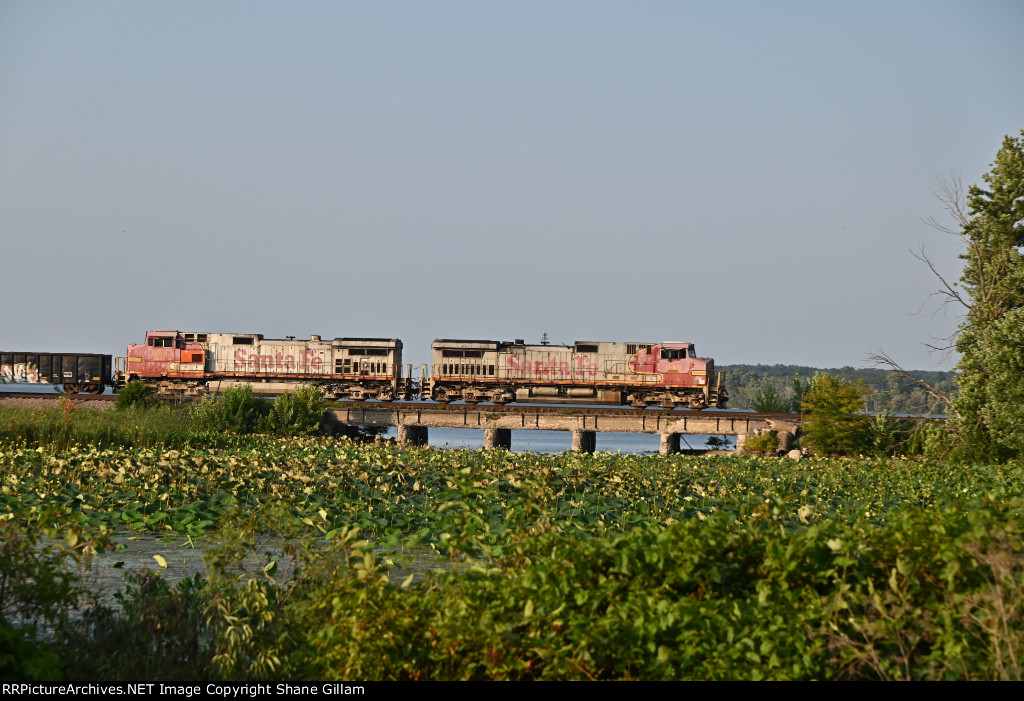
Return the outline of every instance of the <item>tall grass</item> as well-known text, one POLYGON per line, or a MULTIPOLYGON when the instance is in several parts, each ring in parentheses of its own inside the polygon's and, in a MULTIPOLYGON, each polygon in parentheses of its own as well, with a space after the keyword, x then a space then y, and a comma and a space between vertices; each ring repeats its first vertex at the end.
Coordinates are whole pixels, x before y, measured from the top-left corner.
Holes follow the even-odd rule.
POLYGON ((92 445, 102 448, 125 447, 158 447, 179 448, 217 443, 216 437, 210 434, 194 431, 188 409, 176 407, 130 408, 119 410, 100 411, 76 407, 73 401, 64 400, 55 408, 32 409, 0 407, 0 440, 32 448, 41 447, 61 452, 75 445, 92 445))

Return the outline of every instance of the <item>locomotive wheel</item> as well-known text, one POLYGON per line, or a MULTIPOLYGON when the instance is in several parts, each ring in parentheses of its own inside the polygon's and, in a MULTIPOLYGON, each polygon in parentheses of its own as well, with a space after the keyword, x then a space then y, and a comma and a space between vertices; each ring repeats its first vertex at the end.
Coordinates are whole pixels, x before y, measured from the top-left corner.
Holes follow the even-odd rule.
POLYGON ((69 383, 65 383, 63 386, 65 394, 76 394, 80 392, 80 387, 76 384, 69 383))

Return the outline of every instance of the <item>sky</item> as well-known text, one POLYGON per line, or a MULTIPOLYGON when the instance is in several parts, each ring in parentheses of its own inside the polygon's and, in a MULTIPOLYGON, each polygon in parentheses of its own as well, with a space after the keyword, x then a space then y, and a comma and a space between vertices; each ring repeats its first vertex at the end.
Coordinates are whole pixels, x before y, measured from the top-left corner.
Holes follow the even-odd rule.
POLYGON ((1018 0, 809 2, 533 0, 345 2, 0 0, 0 292, 6 308, 0 333, 0 350, 123 353, 150 329, 261 333, 268 337, 392 337, 404 340, 406 363, 426 363, 433 338, 552 340, 689 341, 720 365, 738 363, 868 367, 867 356, 880 348, 913 370, 950 369, 957 359, 926 348, 954 332, 958 316, 929 299, 939 283, 913 253, 922 247, 947 279, 959 277, 957 238, 929 228, 922 219, 949 221, 933 190, 950 173, 979 184, 1005 137, 1024 129, 1024 4, 1018 0))

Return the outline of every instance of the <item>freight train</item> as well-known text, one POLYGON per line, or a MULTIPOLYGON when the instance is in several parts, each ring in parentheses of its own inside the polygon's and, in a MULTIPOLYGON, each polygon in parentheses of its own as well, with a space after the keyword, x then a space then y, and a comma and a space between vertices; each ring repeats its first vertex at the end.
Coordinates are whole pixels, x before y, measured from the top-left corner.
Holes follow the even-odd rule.
MULTIPOLYGON (((421 366, 419 381, 412 381, 412 366, 402 366, 402 341, 392 338, 354 338, 266 339, 263 335, 167 330, 147 332, 144 343, 128 345, 125 358, 116 358, 112 374, 110 356, 106 356, 105 370, 86 383, 77 379, 65 383, 66 391, 100 391, 109 383, 117 389, 132 381, 142 381, 163 394, 197 395, 220 392, 233 385, 248 384, 262 394, 282 393, 300 384, 318 384, 329 399, 382 400, 421 398, 443 403, 579 402, 649 407, 725 408, 728 392, 715 373, 713 359, 697 357, 693 343, 665 342, 660 343, 583 341, 571 345, 527 344, 520 339, 509 342, 487 340, 439 339, 432 343, 430 367, 421 366)), ((61 382, 52 371, 43 381, 61 382)))

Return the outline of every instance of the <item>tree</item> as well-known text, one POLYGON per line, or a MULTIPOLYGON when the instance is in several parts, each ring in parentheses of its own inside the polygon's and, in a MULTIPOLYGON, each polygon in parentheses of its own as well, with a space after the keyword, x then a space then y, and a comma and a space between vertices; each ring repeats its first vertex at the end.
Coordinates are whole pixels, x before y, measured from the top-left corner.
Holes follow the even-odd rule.
POLYGON ((916 256, 926 263, 939 281, 943 303, 959 306, 962 316, 955 333, 947 344, 932 349, 959 352, 957 396, 951 398, 903 369, 883 351, 871 356, 877 364, 889 366, 940 400, 949 402, 954 443, 951 451, 958 457, 983 460, 1003 460, 1024 456, 1024 250, 1024 129, 1017 138, 1006 136, 989 171, 982 176, 985 187, 974 185, 965 190, 958 176, 942 180, 936 194, 956 223, 952 229, 929 217, 927 223, 938 230, 959 237, 963 246, 964 269, 958 282, 946 281, 923 251, 916 256))
POLYGON ((852 382, 828 373, 819 373, 811 379, 808 388, 803 392, 802 411, 808 415, 802 426, 806 441, 815 452, 830 454, 845 454, 862 452, 867 445, 869 438, 869 418, 861 412, 865 390, 861 381, 852 382))
POLYGON ((945 293, 964 307, 965 313, 958 328, 955 346, 959 354, 959 393, 952 403, 960 440, 959 452, 966 457, 1001 460, 1024 455, 1024 251, 1024 133, 1023 129, 1019 138, 1006 137, 989 171, 983 177, 986 187, 972 186, 967 191, 965 216, 959 217, 965 250, 960 256, 965 265, 958 286, 946 286, 945 293))
POLYGON ((789 413, 790 409, 790 403, 782 399, 772 385, 768 385, 761 390, 753 402, 753 406, 754 410, 760 413, 769 413, 774 414, 789 413))

